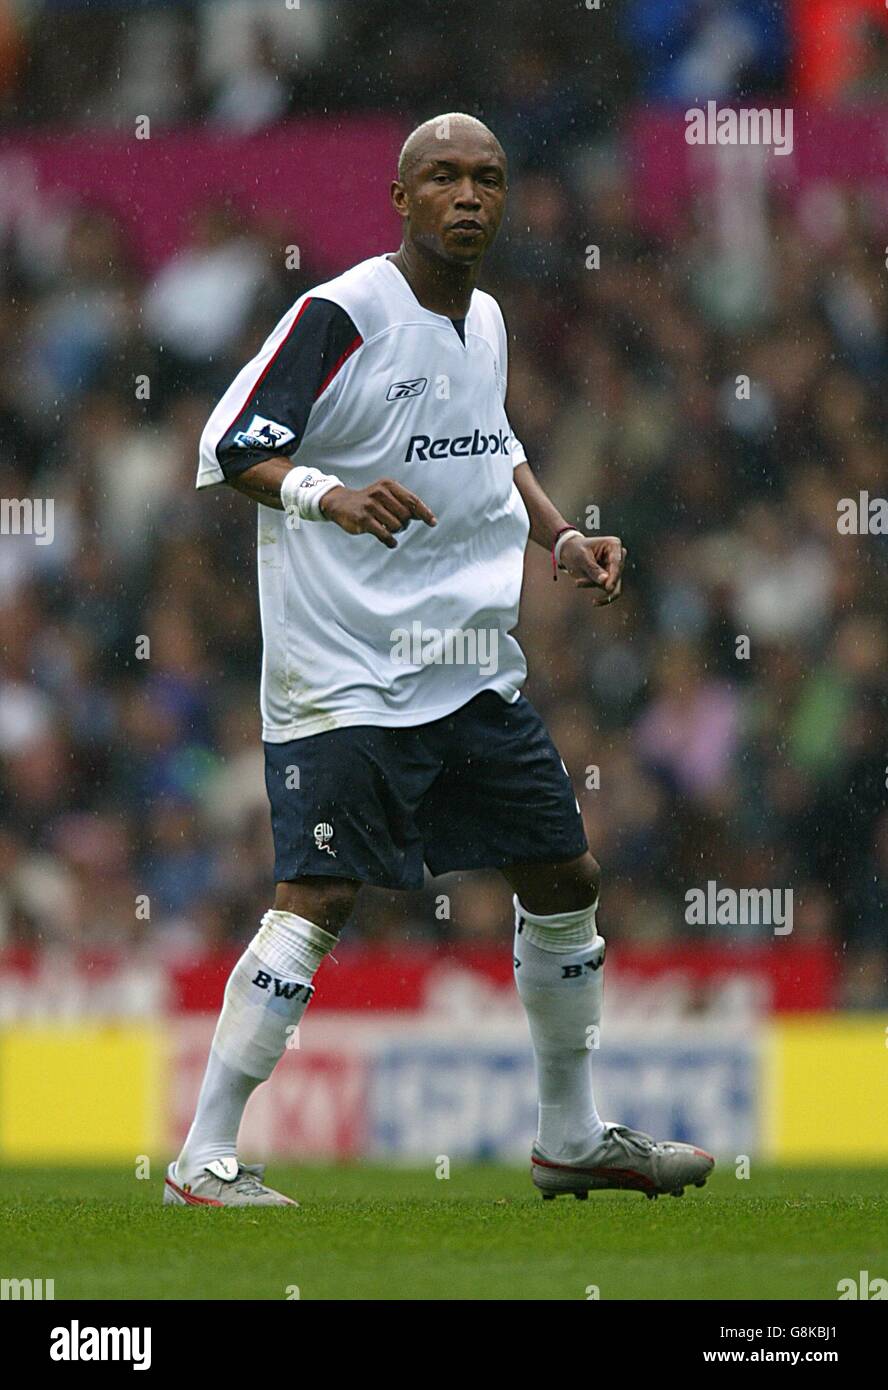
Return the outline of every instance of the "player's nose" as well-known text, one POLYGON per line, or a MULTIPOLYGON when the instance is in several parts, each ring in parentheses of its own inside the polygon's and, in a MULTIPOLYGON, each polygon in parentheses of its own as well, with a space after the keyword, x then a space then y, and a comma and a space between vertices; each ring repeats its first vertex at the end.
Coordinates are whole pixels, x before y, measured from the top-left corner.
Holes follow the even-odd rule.
POLYGON ((460 209, 470 208, 475 209, 481 207, 481 201, 473 182, 467 178, 456 190, 454 200, 454 206, 460 209))

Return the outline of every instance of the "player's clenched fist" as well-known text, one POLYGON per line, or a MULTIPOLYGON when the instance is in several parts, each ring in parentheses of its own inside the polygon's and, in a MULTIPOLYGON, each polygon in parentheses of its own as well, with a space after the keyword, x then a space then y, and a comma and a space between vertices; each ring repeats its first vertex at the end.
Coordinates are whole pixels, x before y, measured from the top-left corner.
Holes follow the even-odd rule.
POLYGON ((395 548, 397 544, 393 534, 401 530, 414 518, 434 527, 438 523, 430 509, 414 494, 400 484, 390 479, 381 479, 360 490, 354 490, 344 486, 337 486, 323 495, 320 501, 320 509, 329 520, 334 522, 349 534, 371 534, 389 548, 395 548))

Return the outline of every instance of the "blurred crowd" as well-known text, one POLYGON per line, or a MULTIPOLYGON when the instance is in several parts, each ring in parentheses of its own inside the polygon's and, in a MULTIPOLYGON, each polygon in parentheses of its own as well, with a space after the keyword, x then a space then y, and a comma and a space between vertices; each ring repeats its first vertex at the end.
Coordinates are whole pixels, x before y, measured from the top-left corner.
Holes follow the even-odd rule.
MULTIPOLYGON (((630 554, 622 602, 599 611, 536 549, 530 554, 519 635, 531 666, 528 687, 570 769, 604 879, 600 924, 607 939, 660 946, 689 939, 775 941, 765 927, 689 927, 684 894, 707 885, 794 890, 794 941, 828 945, 849 1008, 888 1003, 888 639, 888 537, 838 533, 838 500, 888 492, 884 387, 888 356, 888 311, 880 255, 887 231, 865 198, 833 190, 815 209, 769 200, 755 249, 725 245, 713 223, 693 214, 667 243, 644 229, 621 148, 599 110, 586 119, 543 78, 552 54, 540 47, 487 114, 514 157, 513 206, 482 283, 500 297, 510 330, 510 420, 543 484, 571 522, 622 536, 630 554), (589 265, 588 242, 601 247, 600 267, 589 265)), ((53 498, 54 543, 0 536, 0 944, 70 941, 96 947, 148 941, 171 953, 246 940, 270 902, 272 857, 258 721, 259 628, 254 575, 255 507, 226 488, 194 493, 198 436, 215 401, 293 299, 323 274, 312 265, 286 271, 274 231, 212 205, 195 222, 189 244, 146 279, 113 216, 74 202, 34 240, 7 244, 0 301, 0 498, 53 498)), ((509 942, 509 894, 495 875, 451 876, 416 894, 365 893, 348 932, 353 940, 509 942)), ((251 105, 223 83, 214 115, 251 105)))
POLYGON ((395 7, 390 0, 0 0, 0 125, 49 124, 129 129, 135 113, 149 113, 158 128, 200 121, 223 129, 256 130, 291 113, 384 109, 404 114, 483 104, 489 117, 497 116, 514 153, 519 139, 575 139, 604 128, 629 98, 693 104, 703 97, 726 100, 792 89, 801 99, 873 99, 888 93, 888 18, 883 0, 599 0, 574 0, 542 7, 537 0, 487 0, 481 17, 476 0, 417 0, 395 7))

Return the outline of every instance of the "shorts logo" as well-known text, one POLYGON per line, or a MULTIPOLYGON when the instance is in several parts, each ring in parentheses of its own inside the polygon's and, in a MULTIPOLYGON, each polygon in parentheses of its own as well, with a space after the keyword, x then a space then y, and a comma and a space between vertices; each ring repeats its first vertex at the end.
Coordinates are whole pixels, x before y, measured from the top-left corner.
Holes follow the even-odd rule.
POLYGON ((255 414, 248 429, 235 434, 233 442, 236 446, 247 448, 265 448, 272 449, 281 447, 295 438, 295 432, 284 425, 255 414))
POLYGON ((420 396, 425 390, 428 384, 428 378, 419 378, 395 383, 389 387, 386 398, 389 402, 420 396))
POLYGON ((328 823, 321 822, 316 825, 313 832, 317 849, 325 851, 333 857, 337 857, 335 852, 327 842, 333 837, 333 827, 328 823))

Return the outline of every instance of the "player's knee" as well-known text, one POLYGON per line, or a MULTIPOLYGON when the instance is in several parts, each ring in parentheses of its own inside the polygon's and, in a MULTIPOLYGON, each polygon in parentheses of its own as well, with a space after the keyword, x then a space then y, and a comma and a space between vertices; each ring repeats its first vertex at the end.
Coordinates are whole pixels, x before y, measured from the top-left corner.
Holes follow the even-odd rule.
POLYGON ((566 871, 562 887, 562 891, 576 901, 576 908, 564 907, 562 911, 577 910, 595 902, 599 894, 601 879, 601 869, 598 862, 591 853, 587 852, 582 856, 564 867, 566 871))
POLYGON ((289 881, 277 883, 274 907, 278 910, 295 913, 334 935, 339 935, 352 911, 361 884, 355 880, 315 877, 305 877, 289 881))
POLYGON ((517 866, 507 875, 522 904, 528 911, 548 915, 578 911, 592 905, 598 896, 601 878, 600 865, 588 851, 576 859, 563 863, 517 866))

